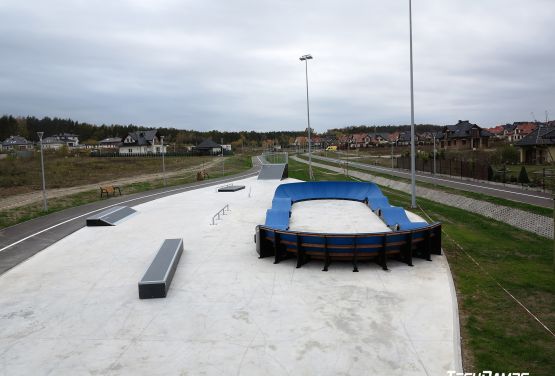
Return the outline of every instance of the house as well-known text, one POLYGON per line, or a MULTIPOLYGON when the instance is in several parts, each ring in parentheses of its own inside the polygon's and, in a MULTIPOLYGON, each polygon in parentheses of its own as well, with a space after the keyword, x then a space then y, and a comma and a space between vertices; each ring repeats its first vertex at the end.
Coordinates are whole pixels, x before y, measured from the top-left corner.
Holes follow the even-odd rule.
POLYGON ((119 147, 119 154, 126 155, 135 155, 152 154, 165 153, 167 145, 163 145, 163 150, 161 144, 160 137, 157 130, 140 130, 142 131, 131 132, 121 140, 121 144, 119 147))
POLYGON ((307 146, 307 137, 303 136, 299 136, 295 138, 293 145, 296 147, 303 147, 307 146))
POLYGON ((494 127, 486 129, 489 133, 491 133, 494 138, 499 139, 504 139, 505 137, 505 129, 504 125, 499 125, 494 127))
POLYGON ((370 139, 370 144, 374 146, 380 146, 388 144, 389 142, 388 137, 389 139, 389 134, 385 133, 375 133, 370 139))
POLYGON ((353 148, 364 148, 369 146, 371 140, 370 136, 366 133, 356 133, 358 134, 353 134, 350 139, 350 147, 353 148))
POLYGON ((122 139, 119 137, 109 137, 111 138, 106 138, 98 142, 98 146, 101 148, 105 148, 109 149, 118 148, 120 147, 122 143, 122 139))
POLYGON ((66 142, 62 141, 59 138, 52 136, 50 137, 43 138, 42 143, 42 147, 46 150, 50 149, 53 150, 57 150, 65 146, 67 146, 66 142))
POLYGON ((443 149, 455 149, 459 150, 464 149, 468 149, 472 150, 480 148, 485 148, 489 146, 489 140, 493 135, 484 129, 475 124, 470 123, 468 120, 459 120, 457 124, 453 125, 448 125, 444 127, 442 136, 440 142, 440 147, 443 149))
POLYGON ((350 135, 341 135, 338 140, 338 143, 340 148, 346 149, 349 147, 350 143, 350 135))
POLYGON ((29 150, 33 149, 33 143, 20 136, 10 136, 10 137, 3 141, 1 145, 1 150, 5 151, 18 150, 29 150))
POLYGON ((209 139, 205 139, 198 145, 194 148, 200 153, 198 154, 207 155, 218 155, 222 154, 222 145, 215 143, 213 140, 209 139))
MULTIPOLYGON (((402 132, 398 132, 398 137, 396 141, 396 145, 401 145, 406 146, 411 144, 411 132, 409 131, 400 131, 402 132)), ((415 143, 419 142, 418 141, 418 137, 419 136, 415 135, 415 143)))
POLYGON ((532 132, 525 137, 515 143, 515 146, 520 149, 520 162, 528 164, 538 164, 555 162, 555 124, 551 125, 543 124, 538 124, 538 127, 532 132))
POLYGON ((513 123, 516 125, 512 139, 512 140, 509 141, 515 142, 520 140, 527 136, 537 129, 538 125, 537 123, 527 122, 519 122, 517 123, 513 123))
POLYGON ((72 148, 77 147, 79 146, 79 142, 78 135, 69 133, 59 133, 61 134, 54 135, 49 137, 61 142, 65 144, 67 147, 72 148))

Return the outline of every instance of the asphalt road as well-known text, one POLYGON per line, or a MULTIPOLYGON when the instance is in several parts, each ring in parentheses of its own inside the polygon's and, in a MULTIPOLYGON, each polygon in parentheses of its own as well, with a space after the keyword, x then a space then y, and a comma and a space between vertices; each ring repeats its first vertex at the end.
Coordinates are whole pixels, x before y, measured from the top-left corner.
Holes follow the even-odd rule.
POLYGON ((204 187, 219 185, 243 178, 257 175, 260 167, 256 165, 246 172, 227 177, 197 182, 123 196, 118 196, 77 207, 67 209, 28 221, 0 230, 0 275, 61 239, 85 226, 85 220, 89 216, 110 207, 118 205, 133 206, 175 194, 204 187))
MULTIPOLYGON (((483 181, 458 179, 442 176, 435 176, 428 174, 417 172, 416 177, 417 181, 448 187, 464 191, 469 191, 509 200, 538 206, 548 208, 553 208, 553 199, 550 193, 539 192, 535 191, 507 185, 494 184, 483 181)), ((372 171, 410 179, 410 172, 406 171, 370 165, 349 160, 349 166, 372 172, 372 171)), ((312 159, 326 161, 334 163, 345 162, 344 160, 313 155, 312 159)))

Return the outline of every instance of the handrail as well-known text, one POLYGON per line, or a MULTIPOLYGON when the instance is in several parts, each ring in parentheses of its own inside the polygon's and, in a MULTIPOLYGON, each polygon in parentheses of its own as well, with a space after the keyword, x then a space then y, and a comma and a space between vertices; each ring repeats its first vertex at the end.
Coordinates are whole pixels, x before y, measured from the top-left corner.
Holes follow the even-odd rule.
POLYGON ((221 219, 220 215, 226 215, 225 213, 226 209, 228 211, 230 211, 229 206, 229 204, 227 204, 221 209, 212 217, 212 221, 211 225, 216 225, 215 221, 217 216, 218 221, 219 220, 221 219))

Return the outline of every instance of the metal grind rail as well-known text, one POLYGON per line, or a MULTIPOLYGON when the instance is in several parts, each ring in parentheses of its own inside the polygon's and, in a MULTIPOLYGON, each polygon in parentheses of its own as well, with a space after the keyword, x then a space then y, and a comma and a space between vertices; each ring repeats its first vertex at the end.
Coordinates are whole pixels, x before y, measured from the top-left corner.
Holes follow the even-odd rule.
POLYGON ((219 220, 221 219, 221 215, 226 215, 226 210, 230 212, 229 205, 230 204, 226 204, 223 208, 218 211, 212 218, 211 226, 212 225, 216 225, 216 217, 218 221, 219 220))

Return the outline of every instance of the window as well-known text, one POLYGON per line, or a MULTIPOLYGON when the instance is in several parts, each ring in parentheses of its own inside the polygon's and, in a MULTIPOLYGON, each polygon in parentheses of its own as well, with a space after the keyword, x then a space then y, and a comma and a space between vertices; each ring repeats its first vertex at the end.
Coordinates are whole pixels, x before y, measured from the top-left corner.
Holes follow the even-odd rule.
POLYGON ((134 151, 132 149, 128 149, 128 152, 131 153, 134 151))

